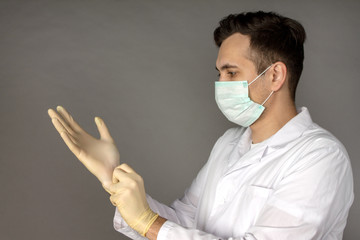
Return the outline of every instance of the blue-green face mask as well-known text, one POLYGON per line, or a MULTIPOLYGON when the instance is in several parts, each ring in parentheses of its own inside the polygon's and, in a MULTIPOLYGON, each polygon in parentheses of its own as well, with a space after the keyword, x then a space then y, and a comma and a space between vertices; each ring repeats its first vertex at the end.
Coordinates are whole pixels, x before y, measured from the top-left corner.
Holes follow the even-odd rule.
POLYGON ((248 92, 249 94, 248 86, 250 85, 267 71, 272 65, 267 68, 253 80, 249 83, 246 81, 215 81, 215 99, 219 108, 229 121, 233 122, 244 127, 248 127, 256 121, 264 111, 265 107, 263 106, 273 93, 273 90, 270 94, 261 105, 252 101, 249 97, 248 92))

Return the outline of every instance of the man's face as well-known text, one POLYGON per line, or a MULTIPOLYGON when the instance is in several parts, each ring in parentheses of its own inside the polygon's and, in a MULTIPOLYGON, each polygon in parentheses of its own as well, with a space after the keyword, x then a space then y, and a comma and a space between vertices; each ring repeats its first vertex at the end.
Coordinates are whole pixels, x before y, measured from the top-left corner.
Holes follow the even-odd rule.
MULTIPOLYGON (((223 41, 219 49, 218 56, 216 62, 216 68, 219 72, 219 81, 248 81, 248 83, 257 77, 256 67, 253 62, 249 59, 250 53, 250 38, 246 36, 239 33, 235 33, 223 41)), ((266 82, 262 81, 264 77, 264 75, 249 86, 249 94, 250 98, 255 102, 260 103, 265 100, 269 93, 269 90, 266 90, 266 82)))

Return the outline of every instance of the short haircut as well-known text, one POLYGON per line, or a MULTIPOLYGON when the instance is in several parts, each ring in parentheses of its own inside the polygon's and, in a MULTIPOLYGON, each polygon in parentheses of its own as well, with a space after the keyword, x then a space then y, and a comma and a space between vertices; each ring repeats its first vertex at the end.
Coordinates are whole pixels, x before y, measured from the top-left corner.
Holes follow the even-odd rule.
POLYGON ((246 12, 238 14, 231 14, 220 21, 218 26, 214 31, 214 39, 217 46, 220 47, 223 41, 234 33, 239 33, 250 37, 250 54, 249 58, 255 65, 258 75, 271 64, 280 61, 286 65, 288 74, 289 89, 293 101, 295 101, 295 96, 296 88, 302 72, 304 56, 304 50, 303 46, 305 41, 306 35, 304 28, 298 21, 285 17, 273 12, 267 12, 260 11, 256 12, 246 12))

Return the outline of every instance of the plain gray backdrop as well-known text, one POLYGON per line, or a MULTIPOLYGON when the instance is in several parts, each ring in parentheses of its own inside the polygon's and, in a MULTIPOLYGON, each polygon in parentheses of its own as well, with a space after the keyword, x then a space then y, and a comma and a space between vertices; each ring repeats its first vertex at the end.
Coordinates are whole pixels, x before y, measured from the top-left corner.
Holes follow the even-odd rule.
POLYGON ((298 87, 296 106, 307 106, 314 121, 334 134, 346 146, 352 162, 355 186, 355 201, 351 209, 343 239, 360 239, 360 205, 358 200, 360 171, 359 130, 360 114, 359 47, 360 1, 250 1, 208 1, 66 0, 52 1, 30 0, 0 0, 0 182, 1 186, 0 205, 0 239, 109 239, 128 239, 113 229, 113 218, 115 210, 97 179, 91 175, 68 149, 54 128, 46 110, 61 105, 67 108, 80 125, 92 135, 99 136, 93 118, 98 115, 103 118, 116 142, 123 162, 129 163, 144 179, 146 190, 153 198, 167 204, 180 197, 207 159, 215 141, 229 128, 235 126, 222 115, 214 100, 214 81, 218 79, 215 67, 217 49, 213 43, 212 34, 220 19, 231 13, 260 10, 277 12, 300 21, 306 30, 304 71, 298 87))

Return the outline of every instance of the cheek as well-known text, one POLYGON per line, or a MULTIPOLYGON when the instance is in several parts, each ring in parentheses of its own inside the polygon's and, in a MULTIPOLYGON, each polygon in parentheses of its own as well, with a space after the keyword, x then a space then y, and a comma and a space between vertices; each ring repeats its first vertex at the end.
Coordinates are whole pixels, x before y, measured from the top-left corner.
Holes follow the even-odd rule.
POLYGON ((266 98, 266 90, 264 85, 254 82, 249 88, 249 95, 250 99, 256 103, 261 104, 266 98))
POLYGON ((271 93, 271 89, 269 87, 265 87, 264 85, 264 87, 260 89, 256 97, 257 97, 257 101, 256 102, 260 104, 261 104, 268 98, 271 93))
POLYGON ((254 88, 249 89, 249 92, 248 93, 251 100, 255 102, 259 102, 256 100, 258 100, 257 98, 258 94, 257 93, 257 89, 253 87, 254 88))

